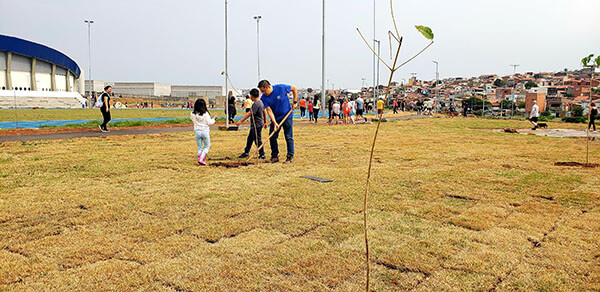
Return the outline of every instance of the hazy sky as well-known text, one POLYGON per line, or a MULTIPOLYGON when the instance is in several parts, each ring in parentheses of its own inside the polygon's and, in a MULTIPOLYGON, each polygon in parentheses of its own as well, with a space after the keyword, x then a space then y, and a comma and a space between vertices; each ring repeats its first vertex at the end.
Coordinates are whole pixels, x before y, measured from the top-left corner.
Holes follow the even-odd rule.
MULTIPOLYGON (((47 45, 69 55, 87 72, 88 64, 87 28, 83 19, 93 19, 95 23, 92 28, 92 74, 94 79, 113 81, 154 81, 175 84, 220 85, 224 83, 221 73, 224 69, 224 0, 197 1, 118 0, 0 0, 0 34, 11 35, 47 45)), ((511 0, 499 1, 477 0, 432 0, 406 1, 394 0, 399 29, 404 37, 401 59, 406 59, 426 45, 427 41, 413 28, 416 23, 429 26, 434 30, 436 43, 425 53, 399 71, 394 79, 400 81, 414 72, 421 79, 432 79, 435 75, 434 59, 440 62, 440 77, 469 77, 487 73, 512 74, 511 64, 521 64, 517 71, 557 71, 566 68, 579 68, 579 60, 589 53, 600 54, 600 0, 511 0)), ((321 87, 321 0, 229 0, 229 60, 230 76, 235 86, 245 88, 255 86, 257 80, 256 25, 253 15, 261 15, 261 76, 277 83, 286 83, 304 87, 321 87)), ((363 76, 372 85, 372 55, 355 30, 358 26, 370 40, 373 36, 373 0, 326 0, 326 39, 327 79, 331 80, 329 87, 360 88, 363 76)), ((377 38, 382 39, 382 55, 389 57, 388 30, 392 29, 388 0, 377 0, 377 38)), ((381 65, 380 83, 385 83, 390 73, 381 65)))

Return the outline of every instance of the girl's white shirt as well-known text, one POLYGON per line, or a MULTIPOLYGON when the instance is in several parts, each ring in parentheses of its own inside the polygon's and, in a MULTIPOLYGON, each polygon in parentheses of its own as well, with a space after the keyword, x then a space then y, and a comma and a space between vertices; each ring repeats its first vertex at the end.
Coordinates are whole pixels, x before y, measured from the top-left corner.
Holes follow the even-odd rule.
POLYGON ((198 130, 206 131, 210 131, 210 125, 214 125, 215 121, 214 119, 210 117, 209 113, 207 112, 202 115, 199 115, 192 112, 190 116, 190 118, 193 122, 194 126, 194 131, 200 131, 198 130))

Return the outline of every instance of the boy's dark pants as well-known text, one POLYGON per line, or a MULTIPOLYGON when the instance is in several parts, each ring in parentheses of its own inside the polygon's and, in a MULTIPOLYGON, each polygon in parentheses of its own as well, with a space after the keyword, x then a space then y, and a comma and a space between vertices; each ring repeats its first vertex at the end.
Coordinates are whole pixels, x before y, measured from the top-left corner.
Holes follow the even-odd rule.
MULTIPOLYGON (((262 127, 260 127, 255 130, 254 126, 251 126, 247 139, 246 149, 245 147, 244 153, 249 153, 251 149, 253 143, 256 143, 256 147, 260 147, 262 144, 262 127)), ((265 156, 264 147, 259 150, 259 155, 261 156, 265 156)))

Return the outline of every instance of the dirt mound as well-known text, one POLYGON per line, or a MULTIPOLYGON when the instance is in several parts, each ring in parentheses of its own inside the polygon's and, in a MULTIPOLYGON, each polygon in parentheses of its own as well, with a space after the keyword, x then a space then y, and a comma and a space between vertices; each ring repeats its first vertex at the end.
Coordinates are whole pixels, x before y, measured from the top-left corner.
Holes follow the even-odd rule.
POLYGON ((217 162, 213 163, 210 163, 209 166, 214 167, 233 168, 239 168, 239 167, 252 165, 255 163, 243 162, 217 162))
POLYGON ((589 168, 595 168, 600 167, 600 164, 594 163, 588 163, 570 162, 557 162, 553 165, 558 166, 571 166, 589 168))

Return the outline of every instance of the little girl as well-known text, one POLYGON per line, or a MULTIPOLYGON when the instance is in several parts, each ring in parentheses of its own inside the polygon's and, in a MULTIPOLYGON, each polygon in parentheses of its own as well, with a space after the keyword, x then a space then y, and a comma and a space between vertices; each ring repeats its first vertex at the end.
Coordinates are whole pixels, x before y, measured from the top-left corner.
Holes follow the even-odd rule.
POLYGON ((213 120, 208 112, 205 100, 203 99, 197 99, 194 105, 194 111, 192 112, 190 117, 194 124, 195 138, 197 143, 198 151, 198 155, 197 160, 200 165, 206 165, 206 156, 209 151, 210 147, 210 128, 209 126, 214 124, 217 117, 213 120))

